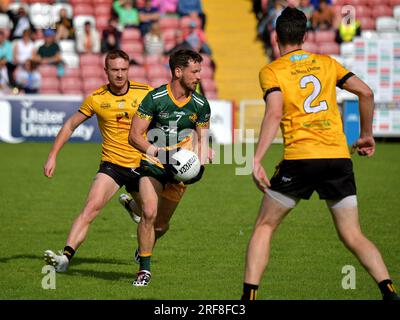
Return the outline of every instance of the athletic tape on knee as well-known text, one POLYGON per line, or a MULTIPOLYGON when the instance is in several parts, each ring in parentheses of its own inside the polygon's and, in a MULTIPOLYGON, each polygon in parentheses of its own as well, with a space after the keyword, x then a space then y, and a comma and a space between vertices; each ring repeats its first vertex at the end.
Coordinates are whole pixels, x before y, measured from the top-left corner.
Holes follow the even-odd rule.
POLYGON ((270 197, 277 201, 282 205, 288 208, 293 208, 296 206, 300 199, 286 195, 270 189, 267 189, 266 192, 270 197))
POLYGON ((355 195, 350 195, 352 196, 348 196, 340 200, 326 200, 327 206, 332 209, 345 208, 350 208, 357 207, 357 196, 355 195))

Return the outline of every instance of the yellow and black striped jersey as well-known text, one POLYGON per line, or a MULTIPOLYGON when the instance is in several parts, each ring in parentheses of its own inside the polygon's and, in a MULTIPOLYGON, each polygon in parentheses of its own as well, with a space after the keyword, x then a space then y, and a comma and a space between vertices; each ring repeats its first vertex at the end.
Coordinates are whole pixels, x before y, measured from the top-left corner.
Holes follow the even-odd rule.
POLYGON ((283 98, 283 115, 280 124, 284 140, 284 159, 290 160, 301 159, 332 158, 350 158, 345 135, 344 135, 341 116, 336 99, 336 86, 341 88, 345 81, 354 74, 340 65, 335 59, 325 55, 320 55, 300 50, 296 50, 283 56, 262 68, 259 75, 260 83, 265 99, 268 94, 274 91, 281 91, 283 98))
POLYGON ((140 166, 141 157, 141 153, 128 143, 128 137, 132 118, 144 98, 153 88, 146 84, 130 81, 128 90, 125 94, 117 95, 111 92, 109 86, 105 85, 95 91, 85 99, 80 108, 79 111, 88 117, 97 116, 99 128, 103 138, 102 151, 102 161, 107 161, 124 167, 133 168, 140 166))

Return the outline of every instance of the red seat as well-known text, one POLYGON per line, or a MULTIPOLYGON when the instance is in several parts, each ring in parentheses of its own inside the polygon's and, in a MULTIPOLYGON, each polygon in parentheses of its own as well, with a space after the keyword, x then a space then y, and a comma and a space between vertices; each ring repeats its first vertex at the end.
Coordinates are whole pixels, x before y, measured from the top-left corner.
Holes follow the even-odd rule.
POLYGON ((86 78, 86 76, 83 82, 83 88, 84 92, 92 91, 92 92, 96 90, 101 87, 104 83, 103 79, 98 77, 94 78, 86 78))
POLYGON ((121 49, 125 51, 128 55, 141 54, 143 54, 144 48, 142 43, 138 41, 133 42, 131 41, 127 42, 121 42, 121 49))
POLYGON ((374 10, 375 6, 386 5, 390 5, 390 0, 367 0, 367 4, 372 8, 373 8, 374 10))
POLYGON ((201 86, 204 91, 217 91, 217 88, 214 80, 212 79, 202 79, 201 82, 201 86))
POLYGON ((80 57, 80 65, 82 66, 95 65, 93 66, 101 65, 101 66, 103 65, 103 61, 101 55, 97 54, 92 54, 88 53, 90 54, 81 54, 80 57))
POLYGON ((176 30, 174 29, 167 29, 162 31, 162 38, 164 42, 175 42, 176 40, 176 30))
POLYGON ((92 78, 97 77, 95 78, 100 78, 103 76, 104 70, 99 65, 95 66, 90 65, 86 66, 81 66, 81 75, 82 79, 86 80, 86 78, 92 78))
POLYGON ((147 72, 147 76, 149 79, 156 78, 167 78, 169 74, 167 68, 160 64, 149 65, 147 72))
POLYGON ((376 24, 375 19, 368 17, 363 17, 359 19, 361 24, 361 29, 364 30, 375 30, 376 28, 376 24))
POLYGON ((370 7, 362 5, 357 5, 356 7, 355 5, 356 14, 356 18, 361 19, 359 18, 366 17, 370 17, 372 13, 371 11, 374 10, 370 8, 370 7))
POLYGON ((361 5, 367 5, 368 1, 368 0, 336 0, 335 3, 335 5, 339 5, 339 4, 343 6, 346 5, 358 6, 361 5))
POLYGON ((218 99, 218 96, 217 91, 205 91, 204 94, 207 99, 218 99))
POLYGON ((129 42, 133 40, 141 40, 141 34, 139 29, 133 28, 125 28, 122 33, 121 40, 122 42, 126 41, 129 42))
POLYGON ((106 29, 108 25, 109 17, 105 16, 96 16, 96 28, 100 33, 105 29, 106 29))
POLYGON ((169 29, 173 29, 174 30, 178 29, 180 24, 180 20, 178 18, 172 17, 161 17, 159 20, 159 25, 161 30, 169 29))
POLYGON ((73 8, 74 16, 79 15, 94 15, 94 10, 92 5, 90 4, 77 4, 73 6, 73 8))
POLYGON ((390 6, 393 7, 399 5, 400 5, 400 0, 390 0, 389 3, 390 6))
POLYGON ((145 77, 135 77, 133 74, 132 76, 128 76, 129 78, 129 80, 145 84, 148 84, 149 82, 147 78, 145 77))
POLYGON ((148 55, 144 56, 144 62, 142 62, 146 65, 155 65, 160 63, 161 61, 161 56, 155 55, 148 55))
POLYGON ((340 55, 340 45, 335 42, 326 42, 328 43, 324 43, 318 46, 318 52, 319 54, 332 55, 340 55))
POLYGON ((45 90, 49 91, 53 90, 53 92, 58 92, 59 90, 59 79, 56 77, 43 77, 41 81, 41 86, 40 91, 45 90))
POLYGON ((390 18, 393 14, 393 8, 386 5, 376 5, 378 6, 374 6, 371 12, 371 17, 376 18, 382 16, 390 16, 390 18))
POLYGON ((311 52, 316 53, 317 51, 318 46, 313 42, 312 42, 307 41, 303 43, 302 48, 303 50, 311 52))
POLYGON ((57 77, 57 70, 55 66, 53 65, 40 65, 38 68, 38 70, 42 76, 43 77, 57 77))
POLYGON ((314 32, 310 31, 309 30, 306 34, 306 41, 310 42, 314 42, 315 40, 315 36, 314 32))
POLYGON ((111 17, 111 6, 108 4, 96 4, 94 7, 94 12, 96 16, 104 16, 111 17))
POLYGON ((75 68, 65 67, 65 73, 64 77, 80 77, 81 72, 80 69, 81 68, 75 68))
POLYGON ((213 69, 211 67, 207 66, 203 66, 201 70, 201 78, 204 79, 213 79, 214 73, 213 69))
POLYGON ((202 58, 203 58, 202 65, 205 66, 211 66, 211 61, 212 63, 211 57, 207 54, 201 54, 202 58))
POLYGON ((154 88, 160 87, 162 85, 166 84, 170 82, 170 78, 153 78, 155 79, 150 79, 150 85, 154 88))
POLYGON ((335 31, 331 30, 323 30, 315 32, 315 37, 314 42, 318 44, 321 43, 327 42, 331 42, 335 40, 336 35, 335 31))
POLYGON ((128 74, 129 78, 135 79, 136 78, 146 78, 146 71, 144 67, 143 66, 139 66, 133 65, 132 67, 131 65, 128 71, 128 74))
POLYGON ((74 93, 81 92, 82 90, 82 81, 79 79, 81 78, 66 78, 62 80, 60 84, 62 92, 67 93, 74 93))

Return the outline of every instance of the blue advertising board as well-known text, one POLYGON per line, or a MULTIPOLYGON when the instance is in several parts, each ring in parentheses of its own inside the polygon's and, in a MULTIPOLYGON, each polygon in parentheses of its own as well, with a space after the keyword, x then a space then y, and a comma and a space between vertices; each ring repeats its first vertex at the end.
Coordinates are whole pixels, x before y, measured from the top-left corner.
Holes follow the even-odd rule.
POLYGON ((359 138, 360 130, 360 124, 359 105, 358 100, 345 100, 343 103, 343 119, 344 133, 345 133, 348 145, 352 145, 359 138))
MULTIPOLYGON (((82 97, 78 96, 74 97, 52 96, 41 96, 27 95, 25 96, 8 96, 0 99, 0 141, 11 143, 18 143, 26 141, 53 141, 65 121, 74 113, 78 110, 82 102, 82 97)), ((70 141, 81 142, 101 142, 102 138, 98 128, 96 117, 92 117, 79 126, 74 132, 70 141)))

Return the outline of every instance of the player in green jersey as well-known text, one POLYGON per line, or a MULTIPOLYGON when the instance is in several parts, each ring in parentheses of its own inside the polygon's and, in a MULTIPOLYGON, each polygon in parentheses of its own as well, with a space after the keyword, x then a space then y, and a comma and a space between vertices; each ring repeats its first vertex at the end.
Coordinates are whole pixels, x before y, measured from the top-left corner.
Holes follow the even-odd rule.
POLYGON ((136 148, 146 154, 141 163, 141 178, 139 184, 139 191, 142 202, 142 217, 138 227, 138 238, 140 261, 140 267, 135 280, 133 282, 133 286, 147 286, 151 279, 150 266, 150 261, 155 240, 154 224, 156 220, 159 199, 166 183, 171 182, 171 175, 168 169, 169 160, 172 153, 181 148, 194 149, 198 154, 202 165, 199 175, 188 183, 197 182, 202 176, 208 155, 208 132, 210 116, 210 107, 208 101, 202 96, 195 92, 197 86, 200 81, 200 76, 202 57, 197 52, 190 50, 179 50, 170 57, 169 63, 172 74, 172 81, 154 90, 146 96, 140 105, 132 121, 129 137, 129 143, 136 148))

